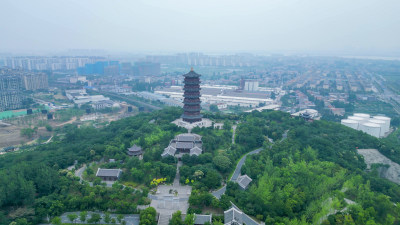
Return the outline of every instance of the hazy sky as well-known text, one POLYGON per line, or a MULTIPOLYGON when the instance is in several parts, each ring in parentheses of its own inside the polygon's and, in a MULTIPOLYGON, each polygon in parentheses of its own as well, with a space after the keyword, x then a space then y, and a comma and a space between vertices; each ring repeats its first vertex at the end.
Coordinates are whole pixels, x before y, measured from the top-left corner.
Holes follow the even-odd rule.
POLYGON ((58 51, 70 49, 99 49, 128 52, 143 51, 194 51, 217 52, 251 51, 264 52, 314 52, 360 54, 400 55, 400 0, 142 0, 0 0, 0 51, 58 51))

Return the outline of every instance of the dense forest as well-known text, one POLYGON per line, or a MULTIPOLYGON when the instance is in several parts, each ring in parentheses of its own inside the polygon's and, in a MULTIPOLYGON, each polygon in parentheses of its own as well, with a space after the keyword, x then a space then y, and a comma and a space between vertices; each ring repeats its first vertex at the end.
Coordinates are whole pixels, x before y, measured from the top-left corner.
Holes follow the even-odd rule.
MULTIPOLYGON (((247 129, 261 132, 238 134, 237 139, 243 138, 247 141, 256 140, 262 135, 278 139, 283 130, 288 130, 288 138, 284 141, 273 144, 271 148, 267 148, 259 154, 248 157, 242 170, 242 174, 247 174, 253 179, 251 187, 245 191, 240 191, 237 184, 233 183, 228 184, 226 195, 221 197, 221 202, 233 201, 241 207, 247 213, 268 224, 393 224, 399 221, 400 211, 397 203, 400 201, 400 186, 379 177, 376 171, 369 173, 365 172, 366 166, 361 156, 356 153, 356 148, 377 148, 384 153, 388 146, 387 142, 392 143, 392 152, 385 155, 389 157, 399 153, 399 149, 395 147, 395 138, 380 140, 361 132, 350 129, 339 124, 325 121, 306 122, 298 118, 292 118, 287 114, 279 112, 256 112, 243 117, 247 129)), ((219 204, 224 208, 230 204, 219 204)))
POLYGON ((146 114, 142 113, 136 116, 113 122, 105 128, 98 129, 91 127, 78 127, 74 125, 68 125, 59 131, 53 142, 26 151, 11 153, 1 156, 0 165, 0 224, 7 224, 14 219, 19 224, 29 223, 36 224, 41 222, 48 217, 57 216, 66 211, 83 210, 112 210, 119 213, 131 213, 136 212, 136 206, 142 204, 148 204, 147 198, 148 188, 143 188, 139 192, 129 187, 125 188, 118 184, 111 188, 107 188, 101 185, 90 186, 88 183, 80 184, 78 179, 73 172, 65 169, 77 162, 75 169, 86 163, 106 161, 111 158, 116 159, 116 163, 104 164, 106 167, 124 168, 123 181, 135 181, 149 185, 151 179, 155 178, 164 177, 169 181, 175 177, 176 169, 175 162, 160 162, 160 155, 174 135, 187 131, 169 123, 181 114, 181 110, 176 108, 168 108, 161 111, 146 114), (135 143, 141 145, 145 151, 143 160, 128 157, 126 150, 135 143))
MULTIPOLYGON (((387 138, 379 139, 332 122, 322 121, 307 122, 299 118, 291 118, 289 114, 277 111, 236 114, 207 113, 203 116, 224 124, 222 129, 206 128, 196 128, 191 131, 202 136, 204 153, 198 157, 186 155, 182 157, 183 165, 180 169, 180 183, 192 185, 193 191, 190 197, 188 214, 203 213, 209 208, 219 213, 230 207, 232 202, 239 206, 244 212, 258 220, 270 224, 393 224, 399 223, 400 186, 379 177, 377 172, 378 164, 368 173, 362 157, 356 153, 356 148, 375 148, 395 162, 399 162, 400 148, 397 132, 387 138), (228 182, 226 192, 219 201, 211 195, 211 191, 218 189, 229 179, 239 159, 246 153, 260 147, 264 149, 258 154, 248 156, 241 172, 254 179, 247 190, 241 190, 236 183, 228 182), (233 125, 237 126, 234 145, 232 139, 233 125)), ((173 157, 161 158, 161 153, 175 135, 188 131, 170 123, 183 113, 177 108, 165 108, 151 113, 145 113, 113 122, 104 128, 80 127, 68 125, 59 130, 51 143, 22 151, 2 155, 0 162, 0 224, 37 224, 69 211, 89 210, 111 211, 115 213, 138 213, 137 206, 150 203, 147 195, 156 185, 152 181, 157 178, 170 184, 175 177, 177 160, 173 157), (110 188, 103 185, 94 177, 95 169, 100 166, 104 168, 119 168, 123 170, 121 180, 110 188), (126 150, 134 144, 141 146, 144 151, 143 160, 128 156, 126 150), (93 187, 87 182, 81 183, 74 174, 75 170, 85 165, 89 167, 84 173, 85 180, 93 182, 93 187)), ((142 213, 149 225, 156 222, 142 213)), ((220 224, 223 218, 215 214, 215 223, 220 224)))

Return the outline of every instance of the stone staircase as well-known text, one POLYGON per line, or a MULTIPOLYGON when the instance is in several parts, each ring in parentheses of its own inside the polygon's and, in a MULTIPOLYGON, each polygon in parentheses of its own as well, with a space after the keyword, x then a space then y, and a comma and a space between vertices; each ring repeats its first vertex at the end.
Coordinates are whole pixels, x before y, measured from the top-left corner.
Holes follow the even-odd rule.
POLYGON ((160 214, 159 217, 158 221, 158 225, 168 225, 169 223, 170 218, 171 216, 167 214, 160 214))

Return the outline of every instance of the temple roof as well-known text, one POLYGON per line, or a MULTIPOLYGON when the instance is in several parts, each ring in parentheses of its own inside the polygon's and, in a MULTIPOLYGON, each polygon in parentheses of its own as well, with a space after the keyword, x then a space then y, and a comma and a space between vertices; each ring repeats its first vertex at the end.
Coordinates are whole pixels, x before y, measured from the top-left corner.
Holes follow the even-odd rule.
POLYGON ((201 75, 196 73, 195 71, 194 73, 193 67, 190 72, 186 74, 182 75, 185 77, 191 78, 194 77, 192 78, 196 77, 200 77, 201 75))
POLYGON ((96 176, 101 177, 115 177, 119 178, 120 174, 121 174, 122 170, 118 169, 106 169, 98 168, 98 170, 96 174, 96 176))
POLYGON ((246 189, 248 185, 249 185, 252 180, 249 176, 245 175, 241 175, 243 176, 239 176, 237 179, 237 183, 240 184, 238 185, 244 189, 246 189))

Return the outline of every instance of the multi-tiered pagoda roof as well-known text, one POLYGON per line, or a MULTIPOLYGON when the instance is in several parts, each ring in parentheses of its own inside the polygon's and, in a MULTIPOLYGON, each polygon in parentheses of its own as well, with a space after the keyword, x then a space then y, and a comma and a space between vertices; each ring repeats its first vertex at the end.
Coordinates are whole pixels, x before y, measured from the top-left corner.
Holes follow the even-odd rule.
POLYGON ((201 105, 200 94, 200 77, 201 75, 194 72, 193 67, 189 73, 183 75, 184 77, 184 96, 183 94, 184 99, 183 104, 184 102, 184 112, 182 116, 183 121, 185 121, 191 123, 201 121, 202 117, 200 113, 201 108, 200 103, 201 105))

